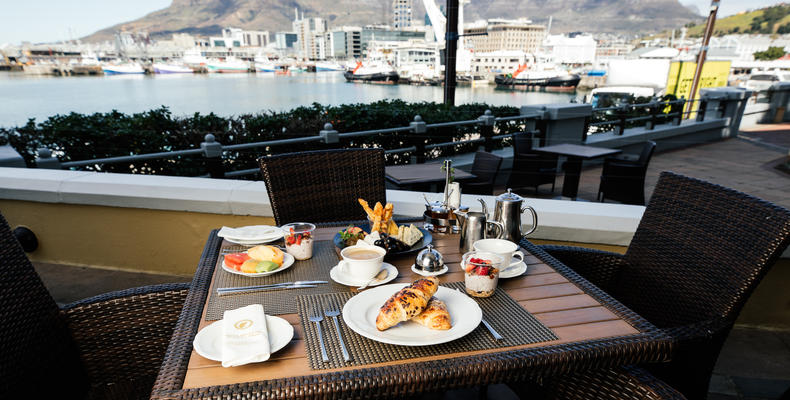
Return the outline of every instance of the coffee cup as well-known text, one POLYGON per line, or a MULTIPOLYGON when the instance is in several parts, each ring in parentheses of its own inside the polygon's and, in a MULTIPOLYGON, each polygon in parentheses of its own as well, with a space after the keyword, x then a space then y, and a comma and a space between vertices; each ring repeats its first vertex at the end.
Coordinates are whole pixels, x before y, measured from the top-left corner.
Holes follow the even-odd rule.
POLYGON ((500 270, 504 270, 508 268, 513 267, 524 261, 524 254, 518 250, 519 246, 511 241, 502 239, 483 239, 474 242, 473 246, 474 250, 487 252, 496 254, 504 260, 499 267, 500 270), (511 262, 514 257, 518 257, 518 260, 511 262))
POLYGON ((340 254, 342 258, 337 266, 341 272, 355 279, 362 281, 366 281, 374 278, 382 268, 384 257, 387 251, 382 248, 377 246, 369 246, 355 245, 343 249, 340 254))

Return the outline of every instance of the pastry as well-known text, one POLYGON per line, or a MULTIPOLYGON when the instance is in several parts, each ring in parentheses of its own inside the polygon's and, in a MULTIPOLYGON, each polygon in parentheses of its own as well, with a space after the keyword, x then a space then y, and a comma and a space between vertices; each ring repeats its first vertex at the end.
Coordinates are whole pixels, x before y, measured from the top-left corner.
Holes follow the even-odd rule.
POLYGON ((438 288, 438 279, 434 277, 427 277, 418 280, 397 292, 387 300, 381 308, 376 320, 376 326, 378 330, 382 331, 396 325, 401 322, 409 320, 420 314, 426 307, 430 299, 438 288))
POLYGON ((413 318, 413 320, 433 330, 448 330, 452 327, 449 313, 446 304, 442 301, 432 297, 423 312, 413 318))

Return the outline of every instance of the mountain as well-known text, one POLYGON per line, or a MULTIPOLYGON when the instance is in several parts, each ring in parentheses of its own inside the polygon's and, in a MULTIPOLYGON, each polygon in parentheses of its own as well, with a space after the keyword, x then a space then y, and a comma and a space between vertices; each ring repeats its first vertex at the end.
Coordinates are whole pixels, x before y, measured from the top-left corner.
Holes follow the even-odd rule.
MULTIPOLYGON (((203 35, 218 34, 221 28, 230 26, 253 30, 290 31, 295 7, 307 17, 322 17, 328 20, 329 26, 362 25, 390 22, 392 0, 174 0, 169 7, 149 14, 137 20, 116 25, 99 31, 85 38, 89 42, 110 40, 115 31, 146 31, 154 37, 161 37, 180 32, 203 35)), ((599 32, 642 33, 680 27, 684 24, 701 19, 694 12, 683 6, 676 0, 473 0, 465 8, 466 20, 503 17, 509 18, 526 17, 536 22, 547 23, 549 16, 553 17, 552 32, 584 31, 599 32)), ((421 0, 415 0, 415 18, 422 19, 425 11, 421 0)), ((439 0, 438 4, 443 5, 445 1, 439 0)))
MULTIPOLYGON (((733 33, 773 34, 774 33, 785 34, 790 33, 790 5, 781 4, 773 6, 745 12, 722 18, 717 18, 714 27, 714 35, 721 35, 733 33)), ((704 20, 702 23, 689 27, 688 32, 688 36, 702 36, 705 28, 704 20)))

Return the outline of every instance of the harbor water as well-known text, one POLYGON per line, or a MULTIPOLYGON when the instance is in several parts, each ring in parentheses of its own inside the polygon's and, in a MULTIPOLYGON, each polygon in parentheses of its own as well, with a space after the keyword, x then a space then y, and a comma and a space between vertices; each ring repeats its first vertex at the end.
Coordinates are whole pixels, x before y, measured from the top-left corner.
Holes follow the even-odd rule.
MULTIPOLYGON (((384 99, 399 99, 411 102, 425 101, 442 102, 444 89, 440 86, 381 85, 346 82, 340 72, 303 73, 291 76, 276 76, 272 74, 192 74, 93 76, 71 77, 32 76, 21 73, 0 72, 0 127, 22 126, 30 117, 40 122, 52 115, 74 112, 83 113, 106 112, 114 109, 126 113, 141 112, 165 105, 176 115, 213 112, 222 116, 236 115, 270 110, 283 111, 316 102, 331 105, 372 102, 384 99)), ((473 87, 458 87, 456 93, 456 103, 482 103, 519 106, 529 104, 562 103, 582 96, 578 93, 555 93, 499 90, 493 84, 473 87)))

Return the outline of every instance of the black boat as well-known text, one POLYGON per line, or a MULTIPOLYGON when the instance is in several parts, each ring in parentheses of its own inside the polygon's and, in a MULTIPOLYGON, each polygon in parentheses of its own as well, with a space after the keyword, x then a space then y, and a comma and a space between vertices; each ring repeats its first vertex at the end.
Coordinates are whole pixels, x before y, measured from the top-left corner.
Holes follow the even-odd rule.
POLYGON ((574 90, 581 80, 581 76, 577 74, 560 75, 552 76, 527 78, 519 78, 518 75, 504 74, 495 75, 495 81, 497 87, 501 87, 517 89, 539 89, 564 91, 567 90, 574 90))
POLYGON ((344 76, 347 81, 352 82, 377 83, 382 84, 396 84, 399 80, 399 75, 395 70, 388 66, 383 67, 379 66, 363 67, 361 63, 358 63, 356 68, 350 71, 344 72, 344 76))

